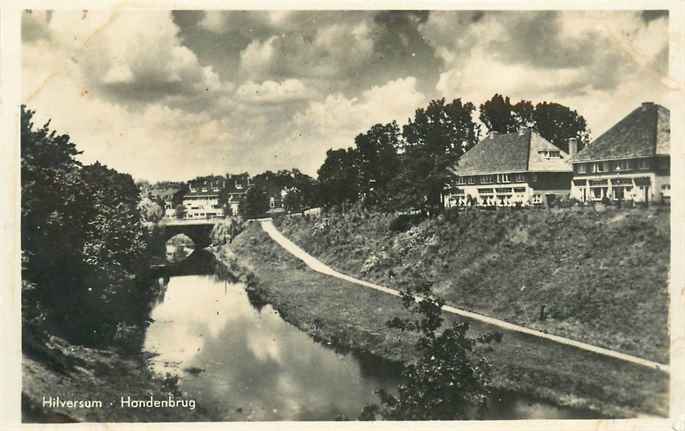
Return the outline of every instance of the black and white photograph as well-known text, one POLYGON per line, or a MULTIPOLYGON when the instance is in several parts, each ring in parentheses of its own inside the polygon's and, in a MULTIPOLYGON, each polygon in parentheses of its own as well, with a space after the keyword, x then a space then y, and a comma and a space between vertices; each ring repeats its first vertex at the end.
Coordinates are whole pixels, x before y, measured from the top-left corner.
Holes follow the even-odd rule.
POLYGON ((20 255, 16 296, 21 313, 21 420, 22 424, 166 422, 611 420, 671 418, 671 304, 672 226, 671 151, 682 155, 681 141, 671 145, 671 113, 683 100, 670 71, 672 12, 668 9, 529 9, 306 10, 290 9, 245 10, 199 9, 24 9, 20 11, 20 104, 16 109, 20 255))

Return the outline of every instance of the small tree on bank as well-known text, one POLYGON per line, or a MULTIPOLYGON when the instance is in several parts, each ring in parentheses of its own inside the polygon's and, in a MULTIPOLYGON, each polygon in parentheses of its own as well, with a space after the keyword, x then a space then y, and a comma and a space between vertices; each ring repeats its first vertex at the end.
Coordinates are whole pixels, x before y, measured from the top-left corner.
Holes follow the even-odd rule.
POLYGON ((416 317, 404 319, 395 318, 388 322, 389 327, 420 334, 415 346, 418 357, 415 361, 406 366, 402 374, 404 382, 399 386, 397 396, 381 389, 377 393, 381 403, 365 407, 359 419, 366 420, 384 419, 389 420, 447 420, 466 419, 472 410, 483 411, 490 393, 490 364, 486 358, 478 355, 476 349, 479 344, 486 344, 502 336, 494 332, 473 339, 467 336, 468 322, 455 322, 443 329, 442 307, 445 301, 432 293, 429 283, 415 276, 415 284, 402 290, 403 307, 413 312, 416 317), (417 295, 422 300, 416 301, 417 295))

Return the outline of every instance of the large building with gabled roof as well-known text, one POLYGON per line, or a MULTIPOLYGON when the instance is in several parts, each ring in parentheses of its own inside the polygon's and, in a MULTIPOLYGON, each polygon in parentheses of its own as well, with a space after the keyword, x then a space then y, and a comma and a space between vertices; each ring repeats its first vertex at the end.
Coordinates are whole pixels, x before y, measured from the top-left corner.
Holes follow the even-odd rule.
MULTIPOLYGON (((530 128, 522 128, 518 132, 505 134, 491 133, 463 155, 451 170, 456 177, 446 199, 445 206, 465 205, 469 204, 484 205, 509 206, 534 204, 543 205, 555 198, 569 193, 572 171, 569 154, 547 140, 530 128)), ((575 141, 569 147, 576 148, 575 141)))
POLYGON ((663 106, 650 102, 644 102, 612 127, 575 155, 573 162, 574 174, 572 184, 572 196, 581 201, 616 200, 632 200, 639 202, 670 201, 670 111, 663 106))

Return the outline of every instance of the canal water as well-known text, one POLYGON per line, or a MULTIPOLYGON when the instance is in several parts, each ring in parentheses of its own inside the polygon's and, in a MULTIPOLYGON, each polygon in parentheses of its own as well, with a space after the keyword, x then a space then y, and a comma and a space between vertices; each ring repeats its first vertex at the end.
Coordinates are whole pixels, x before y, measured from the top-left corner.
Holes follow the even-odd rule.
MULTIPOLYGON (((170 277, 164 293, 152 310, 152 322, 147 331, 144 350, 157 354, 150 362, 153 371, 161 375, 171 374, 180 377, 180 389, 196 400, 197 404, 223 420, 313 420, 356 419, 364 406, 378 401, 373 391, 382 388, 393 391, 400 381, 399 369, 376 358, 340 351, 319 342, 285 321, 272 306, 251 300, 243 285, 227 282, 213 273, 213 256, 205 251, 199 251, 191 254, 182 270, 170 277)), ((583 418, 592 417, 586 412, 558 408, 510 394, 500 394, 491 401, 487 419, 583 418)))

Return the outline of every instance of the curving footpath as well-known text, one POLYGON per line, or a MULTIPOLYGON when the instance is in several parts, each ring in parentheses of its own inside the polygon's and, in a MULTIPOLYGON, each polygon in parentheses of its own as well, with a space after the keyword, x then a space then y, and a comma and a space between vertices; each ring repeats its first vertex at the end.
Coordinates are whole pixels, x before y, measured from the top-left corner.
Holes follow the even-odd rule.
MULTIPOLYGON (((670 374, 669 366, 641 358, 563 337, 550 334, 479 314, 460 309, 446 304, 442 309, 447 312, 498 327, 507 330, 521 333, 552 341, 577 348, 661 371, 670 374)), ((312 256, 288 239, 275 227, 270 219, 259 219, 262 229, 278 244, 291 254, 301 260, 314 271, 395 296, 401 296, 400 291, 355 278, 337 271, 312 256)))

